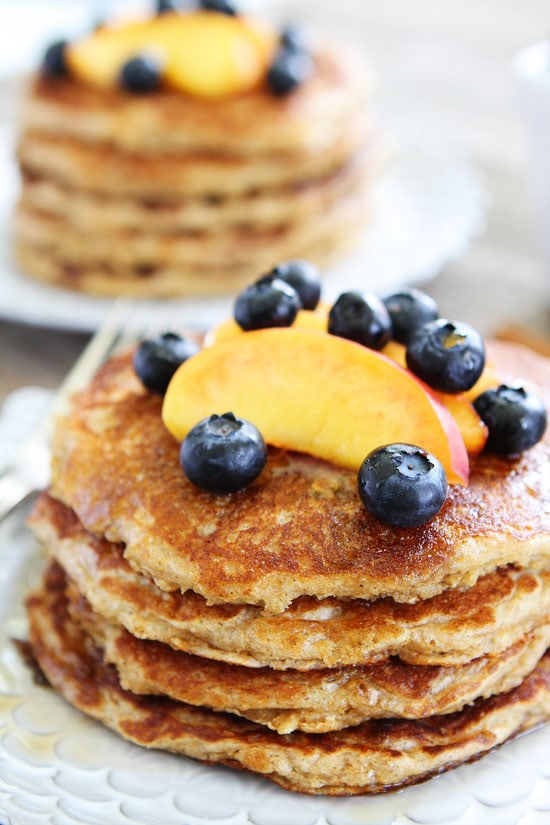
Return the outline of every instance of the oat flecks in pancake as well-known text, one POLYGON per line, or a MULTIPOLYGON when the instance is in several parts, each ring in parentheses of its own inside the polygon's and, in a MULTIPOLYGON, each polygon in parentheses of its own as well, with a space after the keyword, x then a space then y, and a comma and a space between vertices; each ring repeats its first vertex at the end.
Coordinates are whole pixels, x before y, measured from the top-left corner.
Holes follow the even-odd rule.
MULTIPOLYGON (((470 586, 481 576, 507 564, 544 570, 550 557, 550 437, 514 460, 484 454, 473 460, 468 487, 453 487, 440 513, 430 523, 407 531, 382 525, 365 511, 357 496, 355 474, 305 455, 271 450, 264 473, 248 488, 233 496, 217 497, 197 489, 184 478, 179 465, 177 444, 160 420, 161 400, 144 391, 132 371, 130 358, 118 358, 101 371, 89 389, 79 395, 68 418, 60 422, 54 438, 53 495, 74 509, 86 529, 125 545, 125 558, 138 570, 152 576, 162 589, 192 589, 212 603, 257 604, 278 613, 300 596, 373 599, 384 596, 407 602, 428 598, 450 587, 470 586)), ((533 354, 515 374, 537 386, 547 401, 550 393, 550 362, 533 354)), ((513 346, 500 345, 490 351, 497 367, 511 371, 519 356, 513 346)))
POLYGON ((341 795, 378 792, 419 781, 463 762, 477 758, 506 740, 547 720, 550 714, 550 660, 548 655, 542 659, 535 671, 515 690, 476 703, 457 713, 420 720, 374 720, 352 728, 313 736, 303 733, 279 735, 262 726, 228 714, 216 713, 164 698, 138 697, 121 688, 114 667, 106 665, 99 653, 70 618, 64 593, 65 578, 60 568, 54 567, 46 577, 43 587, 30 598, 28 604, 32 642, 35 655, 52 684, 73 704, 129 739, 144 746, 170 750, 210 762, 218 762, 258 773, 288 789, 315 794, 341 795))
POLYGON ((71 583, 68 589, 71 616, 102 651, 106 661, 116 666, 121 685, 132 693, 162 695, 197 706, 233 713, 268 726, 279 733, 289 733, 296 729, 312 733, 320 733, 357 725, 369 719, 395 717, 412 719, 453 712, 476 700, 513 689, 534 669, 550 644, 550 624, 541 627, 498 656, 480 658, 457 667, 413 666, 394 659, 374 665, 303 672, 294 670, 276 671, 268 667, 250 668, 213 661, 176 651, 164 644, 136 639, 127 631, 95 613, 71 583))
POLYGON ((506 567, 481 577, 471 589, 448 590, 435 597, 412 604, 397 603, 389 597, 375 601, 298 598, 281 614, 268 614, 259 607, 246 605, 208 605, 203 597, 191 591, 166 593, 160 590, 150 578, 133 570, 123 556, 123 547, 98 538, 85 531, 72 510, 43 493, 34 509, 29 523, 50 557, 58 560, 96 611, 140 638, 162 641, 174 648, 209 658, 252 667, 267 666, 277 669, 293 668, 304 670, 374 663, 394 655, 409 663, 429 665, 461 665, 481 656, 500 654, 547 621, 550 611, 550 569, 537 572, 506 567))

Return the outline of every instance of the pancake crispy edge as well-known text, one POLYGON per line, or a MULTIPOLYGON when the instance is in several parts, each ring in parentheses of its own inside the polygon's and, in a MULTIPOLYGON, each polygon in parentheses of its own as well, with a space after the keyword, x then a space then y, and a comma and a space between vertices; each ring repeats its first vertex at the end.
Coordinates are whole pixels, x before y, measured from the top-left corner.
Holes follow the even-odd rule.
POLYGON ((91 637, 107 662, 115 666, 123 689, 138 694, 165 695, 176 700, 218 711, 230 712, 267 726, 283 735, 297 729, 311 733, 321 733, 357 725, 369 719, 397 717, 415 719, 454 712, 482 698, 514 689, 536 666, 550 644, 550 623, 541 627, 498 656, 484 657, 457 667, 414 666, 392 659, 373 665, 302 672, 293 670, 276 671, 270 668, 251 668, 213 661, 174 650, 165 644, 141 640, 94 612, 68 578, 67 594, 71 618, 91 637))
POLYGON ((457 666, 488 654, 498 655, 547 622, 550 611, 550 569, 539 573, 506 567, 480 578, 470 590, 451 590, 414 604, 398 603, 389 598, 369 602, 300 597, 281 614, 268 614, 259 607, 247 605, 207 605, 203 597, 191 591, 169 593, 159 590, 151 579, 133 570, 123 556, 123 547, 98 538, 84 530, 73 512, 44 493, 35 504, 29 523, 50 558, 56 558, 97 612, 140 638, 161 641, 171 647, 211 659, 252 667, 306 670, 376 663, 394 655, 411 664, 457 666))
POLYGON ((137 697, 122 689, 113 667, 107 666, 92 643, 70 620, 64 593, 64 576, 47 578, 42 589, 28 599, 32 650, 50 682, 75 706, 130 740, 143 746, 172 751, 211 763, 220 763, 258 773, 287 789, 313 794, 340 795, 382 792, 426 779, 430 776, 485 754, 503 742, 548 720, 550 713, 550 654, 544 657, 534 672, 517 688, 507 693, 478 702, 461 712, 420 721, 376 720, 338 732, 314 735, 301 733, 280 735, 234 716, 207 711, 163 698, 137 697))

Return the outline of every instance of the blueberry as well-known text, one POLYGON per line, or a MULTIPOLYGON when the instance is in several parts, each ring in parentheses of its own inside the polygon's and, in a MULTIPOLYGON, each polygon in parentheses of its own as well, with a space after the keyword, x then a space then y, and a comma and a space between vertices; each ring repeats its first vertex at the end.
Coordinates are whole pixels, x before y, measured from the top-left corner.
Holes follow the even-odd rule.
POLYGON ((66 61, 66 53, 68 42, 65 38, 53 43, 47 48, 43 58, 42 67, 43 72, 48 75, 54 77, 60 77, 65 75, 69 72, 66 61))
POLYGON ((352 291, 341 294, 329 312, 328 325, 328 333, 352 340, 377 350, 381 349, 391 336, 391 321, 388 311, 380 299, 372 293, 352 291))
POLYGON ((315 265, 308 261, 299 259, 295 259, 279 263, 265 278, 279 278, 295 289, 299 296, 303 308, 309 310, 314 310, 318 305, 321 293, 321 282, 319 270, 315 265))
POLYGON ((276 53, 267 73, 267 83, 270 90, 277 95, 286 95, 303 83, 310 77, 313 71, 313 61, 307 53, 289 48, 281 47, 276 53))
POLYGON ((213 493, 224 494, 238 491, 253 481, 262 471, 266 462, 267 451, 263 438, 255 426, 249 422, 238 418, 233 413, 229 412, 222 415, 213 415, 204 419, 192 428, 181 444, 180 453, 180 461, 185 474, 189 480, 201 488, 213 493))
POLYGON ((285 26, 281 31, 279 40, 281 47, 288 50, 306 52, 309 50, 309 43, 310 39, 307 30, 302 26, 296 23, 292 23, 285 26))
POLYGON ((238 295, 234 307, 234 318, 244 331, 269 327, 283 327, 292 325, 301 306, 301 301, 296 290, 280 278, 266 277, 249 286, 238 295))
POLYGON ((175 371, 181 364, 198 351, 199 347, 195 342, 168 331, 155 339, 142 341, 134 354, 133 363, 135 371, 146 388, 158 394, 164 394, 175 371))
POLYGON ((232 16, 238 16, 238 11, 236 5, 228 0, 200 0, 199 7, 205 10, 217 12, 232 16))
POLYGON ((416 288, 405 289, 383 298, 383 302, 389 313, 392 323, 392 338, 403 344, 407 344, 413 332, 419 327, 426 323, 437 319, 439 314, 436 302, 425 293, 416 288))
POLYGON ((439 319, 420 326, 412 335, 407 346, 406 361, 410 370, 434 389, 449 393, 457 393, 470 389, 481 375, 485 362, 485 349, 483 341, 479 333, 467 324, 443 319, 439 319))
POLYGON ((540 397, 526 391, 523 387, 515 387, 500 385, 481 394, 474 402, 474 407, 488 428, 488 438, 485 446, 486 450, 503 455, 513 456, 531 447, 541 440, 546 428, 547 414, 540 397))
POLYGON ((146 93, 154 91, 159 87, 161 78, 161 69, 158 63, 150 57, 144 55, 137 56, 127 61, 122 67, 119 78, 121 86, 129 91, 136 93, 146 93))
POLYGON ((396 527, 414 527, 425 523, 439 512, 447 496, 447 481, 444 468, 436 457, 419 447, 413 445, 396 443, 384 446, 374 450, 364 459, 358 474, 358 487, 359 495, 366 509, 379 520, 396 527))

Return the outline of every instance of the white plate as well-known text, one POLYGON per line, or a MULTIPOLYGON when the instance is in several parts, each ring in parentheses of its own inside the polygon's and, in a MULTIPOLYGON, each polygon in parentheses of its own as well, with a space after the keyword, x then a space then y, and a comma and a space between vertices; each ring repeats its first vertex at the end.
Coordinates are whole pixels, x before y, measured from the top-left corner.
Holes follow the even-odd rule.
MULTIPOLYGON (((400 136, 395 158, 378 188, 370 225, 354 254, 327 274, 323 293, 327 300, 334 299, 341 291, 349 289, 371 289, 386 294, 405 284, 420 283, 435 276, 444 264, 462 254, 474 236, 484 229, 488 196, 480 175, 461 154, 442 140, 414 132, 400 136)), ((19 273, 10 258, 9 222, 18 187, 13 157, 13 145, 7 132, 0 132, 0 255, 0 317, 36 325, 90 331, 97 327, 110 304, 109 299, 98 299, 41 284, 19 273)), ((170 313, 179 312, 182 325, 204 328, 218 322, 231 312, 232 298, 217 299, 156 301, 147 303, 153 320, 161 320, 169 304, 170 313)))
MULTIPOLYGON (((21 602, 42 563, 38 551, 24 526, 24 512, 17 513, 0 527, 0 820, 3 825, 217 825, 450 825, 547 825, 550 821, 550 725, 507 744, 477 763, 460 768, 405 791, 380 796, 343 799, 309 797, 280 790, 266 780, 235 771, 207 766, 184 758, 146 750, 130 744, 73 709, 49 689, 36 687, 9 639, 24 638, 27 630, 21 602)), ((46 401, 43 394, 25 390, 10 398, 0 417, 0 443, 19 438, 22 428, 27 426, 29 405, 38 413, 46 401)))

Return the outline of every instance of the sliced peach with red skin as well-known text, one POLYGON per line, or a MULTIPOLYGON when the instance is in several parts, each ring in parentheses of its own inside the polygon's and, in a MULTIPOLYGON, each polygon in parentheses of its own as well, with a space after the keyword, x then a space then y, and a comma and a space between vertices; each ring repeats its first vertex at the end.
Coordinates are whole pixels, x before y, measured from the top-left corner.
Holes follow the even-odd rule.
POLYGON ((443 463, 450 483, 466 484, 468 477, 468 457, 462 436, 454 419, 424 384, 385 356, 349 340, 307 329, 285 328, 258 330, 228 337, 202 350, 179 367, 171 381, 164 399, 162 415, 166 427, 180 441, 198 421, 214 413, 230 412, 255 424, 269 444, 310 454, 347 468, 358 470, 366 455, 373 449, 392 442, 406 442, 418 445, 432 453, 443 463))
MULTIPOLYGON (((433 391, 436 398, 445 406, 456 422, 462 434, 469 455, 477 455, 484 448, 488 435, 488 429, 473 406, 470 399, 476 397, 485 387, 487 380, 490 384, 493 380, 491 371, 487 369, 483 376, 479 379, 478 383, 482 388, 476 391, 472 389, 469 396, 465 393, 452 394, 433 391)), ((391 341, 383 348, 382 352, 404 368, 406 368, 405 346, 395 341, 391 341)))
MULTIPOLYGON (((499 383, 489 365, 477 383, 469 392, 454 395, 431 391, 442 405, 446 407, 455 420, 462 434, 468 453, 472 455, 478 454, 484 447, 488 434, 487 428, 473 407, 472 400, 487 388, 495 386, 499 383)), ((329 305, 321 305, 314 311, 300 310, 292 328, 327 330, 329 305)), ((232 335, 243 334, 243 330, 232 318, 209 331, 205 343, 211 345, 232 335)), ((406 370, 405 347, 398 342, 389 341, 381 352, 406 370)))
POLYGON ((488 437, 488 428, 482 420, 469 400, 462 394, 452 395, 448 394, 436 393, 436 396, 455 421, 462 435, 467 451, 471 455, 476 455, 480 453, 484 447, 488 437))
MULTIPOLYGON (((469 390, 455 395, 454 398, 466 399, 471 402, 480 394, 486 390, 497 386, 500 382, 499 378, 492 364, 487 362, 480 377, 474 386, 469 390)), ((384 347, 382 352, 401 366, 406 368, 406 346, 395 341, 390 341, 384 347)), ((438 395, 448 397, 454 397, 450 394, 444 393, 438 393, 438 395)))

